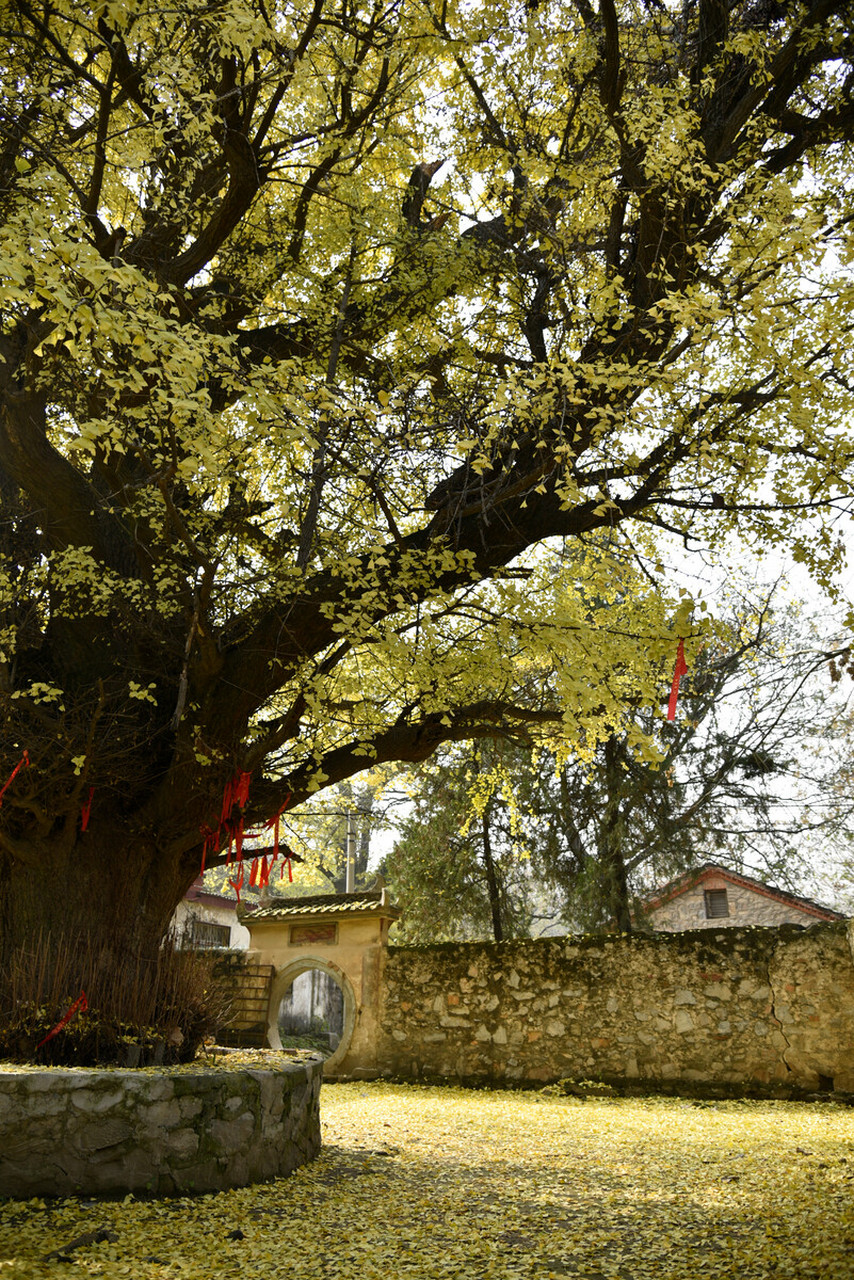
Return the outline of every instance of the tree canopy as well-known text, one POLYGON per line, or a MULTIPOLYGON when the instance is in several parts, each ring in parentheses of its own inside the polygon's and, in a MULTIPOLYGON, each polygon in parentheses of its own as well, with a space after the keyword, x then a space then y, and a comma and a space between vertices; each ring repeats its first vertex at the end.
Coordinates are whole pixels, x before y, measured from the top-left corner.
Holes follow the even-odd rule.
POLYGON ((851 138, 854 127, 851 4, 838 1, 659 4, 658 0, 546 0, 521 6, 447 0, 180 0, 168 8, 145 1, 10 0, 2 9, 0 160, 0 631, 4 790, 0 815, 0 950, 38 926, 109 918, 153 939, 206 855, 215 862, 238 832, 377 762, 425 759, 440 743, 552 724, 581 748, 622 722, 626 707, 661 700, 680 635, 693 655, 700 628, 667 582, 658 534, 698 547, 733 536, 787 549, 827 582, 841 559, 834 517, 850 507, 851 138), (545 650, 559 675, 545 700, 535 676, 545 650), (646 585, 620 593, 630 560, 646 585))

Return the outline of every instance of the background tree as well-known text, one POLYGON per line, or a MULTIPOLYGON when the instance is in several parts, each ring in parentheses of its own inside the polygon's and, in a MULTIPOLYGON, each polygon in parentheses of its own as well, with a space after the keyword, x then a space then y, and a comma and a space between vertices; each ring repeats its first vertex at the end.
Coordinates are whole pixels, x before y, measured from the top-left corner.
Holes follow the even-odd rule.
POLYGON ((775 613, 769 595, 749 607, 746 601, 683 677, 677 720, 661 724, 643 709, 637 730, 657 738, 661 755, 657 760, 638 753, 624 732, 598 743, 587 762, 519 742, 494 747, 491 776, 479 774, 464 751, 443 751, 414 775, 415 806, 384 866, 393 890, 407 910, 406 937, 484 935, 491 893, 476 848, 483 813, 490 813, 493 853, 504 883, 517 886, 515 929, 522 934, 559 921, 566 928, 631 930, 637 903, 657 885, 712 859, 809 892, 816 879, 816 865, 837 866, 842 887, 854 832, 854 791, 850 788, 851 730, 850 648, 824 649, 815 623, 784 607, 775 613))
POLYGON ((514 838, 514 788, 502 789, 499 782, 510 783, 503 770, 515 769, 517 784, 522 771, 531 767, 530 751, 517 745, 488 743, 443 750, 433 761, 416 771, 411 811, 398 827, 398 839, 379 867, 404 914, 395 931, 401 941, 426 943, 449 939, 492 937, 495 941, 531 934, 534 887, 527 862, 520 853, 526 841, 514 838))
POLYGON ((609 736, 627 704, 655 703, 679 634, 697 649, 688 600, 678 611, 663 586, 653 532, 668 529, 696 547, 730 535, 788 547, 824 581, 840 562, 831 518, 851 502, 850 389, 852 28, 849 2, 657 5, 559 0, 511 9, 402 0, 359 8, 345 0, 103 5, 13 0, 2 8, 0 151, 0 671, 5 789, 0 817, 0 959, 39 929, 99 929, 152 954, 174 905, 207 857, 220 860, 244 823, 260 823, 379 762, 424 760, 443 742, 477 738, 556 714, 576 741, 609 736), (609 557, 555 591, 539 549, 561 539, 576 546, 603 529, 645 563, 650 590, 619 615, 609 607, 609 557), (557 660, 559 709, 512 701, 520 654, 557 660))
POLYGON ((309 808, 298 811, 287 822, 291 843, 299 845, 304 863, 300 880, 308 873, 312 881, 312 892, 345 892, 347 880, 348 841, 352 842, 355 890, 367 889, 377 876, 369 867, 372 839, 384 825, 384 804, 381 798, 384 784, 388 781, 387 771, 367 771, 355 782, 347 781, 320 794, 309 808))
POLYGON ((826 696, 827 654, 813 649, 779 652, 781 627, 768 626, 729 655, 701 655, 685 686, 681 719, 659 731, 664 755, 659 768, 637 757, 620 734, 598 748, 593 770, 562 767, 550 777, 539 776, 538 800, 533 800, 541 839, 531 839, 538 873, 561 890, 565 915, 591 925, 612 925, 630 931, 633 911, 654 886, 706 861, 716 861, 808 892, 817 863, 850 839, 854 800, 839 791, 839 765, 823 736, 835 733, 845 713, 845 703, 826 696))

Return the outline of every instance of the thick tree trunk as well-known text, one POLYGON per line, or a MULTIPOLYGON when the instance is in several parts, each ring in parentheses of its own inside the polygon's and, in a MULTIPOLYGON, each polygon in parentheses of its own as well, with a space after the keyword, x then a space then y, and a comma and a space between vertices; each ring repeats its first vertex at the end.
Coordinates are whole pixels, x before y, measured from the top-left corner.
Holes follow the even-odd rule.
POLYGON ((622 851, 620 799, 622 781, 618 742, 613 737, 605 745, 607 804, 600 830, 598 855, 601 869, 603 892, 603 904, 607 917, 620 932, 632 933, 630 896, 627 870, 622 851))
POLYGON ((482 826, 482 837, 483 857, 494 938, 497 943, 504 939, 504 931, 501 913, 500 890, 498 874, 493 855, 491 841, 489 823, 489 805, 484 810, 482 826))
POLYGON ((600 856, 604 882, 604 899, 606 911, 609 921, 622 933, 629 933, 633 931, 631 916, 630 898, 626 868, 619 845, 615 842, 604 845, 600 856))
POLYGON ((106 949, 120 962, 131 955, 147 962, 156 956, 173 911, 192 879, 192 870, 151 837, 110 816, 93 814, 89 828, 72 836, 34 842, 14 853, 0 844, 0 974, 5 972, 13 954, 33 947, 39 937, 72 938, 106 949))
POLYGON ((67 839, 30 844, 13 855, 6 844, 0 852, 0 1058, 61 1065, 135 1065, 191 1059, 202 1039, 228 1018, 228 993, 212 980, 212 970, 194 957, 161 946, 174 910, 197 868, 146 834, 102 813, 85 832, 72 832, 67 839))

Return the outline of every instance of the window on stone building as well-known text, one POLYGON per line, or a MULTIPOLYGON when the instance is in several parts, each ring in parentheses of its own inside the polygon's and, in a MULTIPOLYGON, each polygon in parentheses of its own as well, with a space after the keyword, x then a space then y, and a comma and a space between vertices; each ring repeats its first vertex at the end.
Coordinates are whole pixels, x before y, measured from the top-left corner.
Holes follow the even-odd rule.
POLYGON ((196 948, 228 948, 230 944, 231 932, 229 925, 222 925, 211 922, 194 919, 190 922, 189 935, 189 946, 196 948))
POLYGON ((718 918, 730 916, 726 889, 716 889, 704 891, 706 918, 718 918))

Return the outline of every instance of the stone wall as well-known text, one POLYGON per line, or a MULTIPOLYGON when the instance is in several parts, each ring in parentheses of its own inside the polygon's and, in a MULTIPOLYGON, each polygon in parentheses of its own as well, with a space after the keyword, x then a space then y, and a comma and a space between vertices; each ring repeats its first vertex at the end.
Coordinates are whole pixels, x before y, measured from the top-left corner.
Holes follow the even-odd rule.
POLYGON ((794 927, 705 930, 688 933, 548 939, 497 944, 476 943, 388 949, 383 967, 376 1069, 403 1078, 446 1078, 470 1083, 535 1084, 564 1078, 675 1084, 854 1089, 854 964, 851 935, 844 924, 819 924, 805 931, 794 927))
POLYGON ((115 1192, 183 1193, 220 1190, 283 1175, 316 1156, 320 1149, 319 1098, 322 1064, 320 1060, 286 1063, 274 1069, 197 1068, 169 1071, 39 1069, 15 1066, 0 1070, 0 1196, 18 1197, 115 1192))

